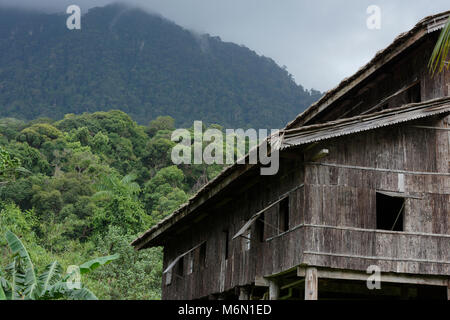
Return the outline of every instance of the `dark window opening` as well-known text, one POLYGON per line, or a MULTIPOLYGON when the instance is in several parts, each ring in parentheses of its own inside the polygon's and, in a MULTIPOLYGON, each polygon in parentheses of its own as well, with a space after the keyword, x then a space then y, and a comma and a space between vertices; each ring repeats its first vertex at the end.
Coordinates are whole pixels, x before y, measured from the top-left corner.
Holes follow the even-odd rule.
POLYGON ((181 258, 180 258, 177 264, 177 275, 182 277, 184 273, 184 257, 183 257, 181 258))
POLYGON ((280 202, 279 211, 279 228, 280 232, 287 232, 289 229, 289 222, 290 224, 289 217, 289 210, 290 212, 289 203, 289 197, 287 197, 280 202))
POLYGON ((200 246, 199 258, 200 266, 204 267, 205 265, 206 267, 206 242, 200 246))
POLYGON ((258 237, 260 242, 264 242, 265 240, 265 231, 264 233, 265 227, 265 217, 263 213, 257 221, 257 229, 258 237))
POLYGON ((226 230, 224 232, 225 235, 224 236, 225 245, 224 252, 225 259, 226 261, 229 257, 229 232, 230 231, 226 230))
POLYGON ((377 229, 381 230, 398 231, 403 231, 403 225, 405 206, 405 199, 400 197, 394 197, 388 196, 377 192, 376 197, 376 211, 377 229))

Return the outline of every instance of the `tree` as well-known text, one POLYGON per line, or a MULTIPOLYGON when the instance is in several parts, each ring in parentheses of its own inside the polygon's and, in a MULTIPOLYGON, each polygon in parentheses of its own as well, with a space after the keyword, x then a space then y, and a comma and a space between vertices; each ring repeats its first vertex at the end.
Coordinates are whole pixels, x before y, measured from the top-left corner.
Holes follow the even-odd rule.
POLYGON ((144 197, 147 211, 150 212, 152 216, 156 221, 162 218, 176 209, 183 203, 187 201, 188 197, 184 191, 182 190, 184 178, 183 172, 175 166, 171 166, 162 169, 156 173, 156 175, 146 183, 144 191, 144 197))
POLYGON ((15 171, 20 165, 20 161, 17 159, 11 156, 5 149, 0 146, 0 179, 4 179, 13 175, 15 171))
MULTIPOLYGON (((5 273, 0 269, 0 300, 48 300, 59 299, 82 300, 95 300, 98 298, 88 289, 83 287, 81 283, 73 282, 77 273, 76 271, 70 272, 63 274, 61 265, 55 261, 48 265, 40 275, 37 275, 36 271, 29 254, 22 242, 14 233, 7 231, 5 237, 12 254, 13 261, 5 268, 5 273)), ((119 258, 119 255, 114 255, 94 259, 75 267, 74 270, 79 270, 80 275, 88 273, 119 258)))
POLYGON ((434 49, 428 65, 430 71, 434 76, 436 70, 441 73, 444 67, 449 68, 449 61, 446 60, 448 56, 450 45, 450 17, 442 31, 434 49))
POLYGON ((175 129, 174 125, 175 121, 172 117, 168 116, 159 116, 154 120, 152 120, 149 124, 148 128, 148 132, 150 136, 154 136, 158 131, 165 130, 173 131, 175 129))
POLYGON ((138 232, 148 227, 152 222, 150 217, 146 214, 138 197, 141 189, 135 181, 136 176, 132 175, 127 175, 121 179, 116 175, 112 174, 107 176, 103 176, 101 182, 96 187, 98 192, 93 196, 99 203, 99 210, 95 213, 94 220, 94 227, 97 232, 106 232, 109 225, 117 226, 125 233, 129 232, 134 233, 138 232))
POLYGON ((54 140, 62 136, 61 131, 49 124, 43 123, 38 123, 40 124, 35 124, 29 127, 22 130, 18 138, 18 140, 22 142, 26 142, 33 147, 38 148, 45 142, 49 141, 54 140))

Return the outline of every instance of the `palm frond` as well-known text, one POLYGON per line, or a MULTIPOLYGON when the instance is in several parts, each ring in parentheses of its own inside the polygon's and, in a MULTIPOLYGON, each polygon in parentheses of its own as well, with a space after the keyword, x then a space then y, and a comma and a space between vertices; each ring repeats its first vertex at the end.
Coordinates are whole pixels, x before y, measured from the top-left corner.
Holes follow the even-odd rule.
POLYGON ((121 256, 118 254, 114 254, 116 255, 107 256, 96 258, 86 262, 79 266, 81 274, 85 274, 90 272, 101 266, 108 264, 113 261, 119 258, 121 256))
POLYGON ((80 288, 82 289, 74 289, 67 292, 67 297, 68 299, 77 300, 98 300, 94 293, 92 293, 89 289, 85 288, 80 288))
POLYGON ((50 288, 50 287, 56 283, 61 279, 62 275, 62 268, 60 264, 56 261, 54 261, 54 262, 46 266, 46 267, 43 273, 39 276, 38 281, 39 284, 41 288, 41 294, 45 294, 50 288))
POLYGON ((129 184, 137 179, 137 176, 134 174, 129 174, 125 176, 124 176, 121 181, 124 184, 129 184))
POLYGON ((434 75, 436 71, 441 72, 447 64, 448 69, 448 61, 446 61, 449 52, 450 44, 450 17, 441 33, 434 49, 428 65, 430 72, 434 75))
MULTIPOLYGON (((18 270, 19 269, 14 266, 15 286, 20 285, 23 290, 23 294, 31 298, 37 294, 38 289, 37 284, 37 280, 33 264, 30 257, 28 252, 23 244, 19 238, 15 234, 8 230, 6 233, 5 237, 9 246, 14 257, 18 258, 20 260, 13 262, 15 263, 19 262, 21 266, 23 263, 23 273, 18 270)), ((19 292, 16 288, 13 292, 19 292)))
POLYGON ((110 190, 103 190, 95 193, 92 197, 95 200, 106 200, 112 198, 114 196, 114 192, 110 190))

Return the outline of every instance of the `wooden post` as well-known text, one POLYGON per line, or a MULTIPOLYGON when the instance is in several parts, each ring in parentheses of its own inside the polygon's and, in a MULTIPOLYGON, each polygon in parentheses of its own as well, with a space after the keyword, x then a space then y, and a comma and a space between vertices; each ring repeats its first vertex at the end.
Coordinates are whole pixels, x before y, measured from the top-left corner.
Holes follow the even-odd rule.
POLYGON ((317 269, 315 268, 308 268, 306 269, 305 282, 305 300, 318 300, 318 284, 317 269))
POLYGON ((243 300, 245 301, 250 300, 249 297, 249 290, 245 287, 240 287, 239 300, 243 300))
POLYGON ((447 298, 449 302, 450 300, 450 280, 448 281, 447 292, 447 298))
POLYGON ((280 297, 279 296, 280 291, 279 286, 277 282, 273 280, 269 280, 269 300, 276 300, 280 297))

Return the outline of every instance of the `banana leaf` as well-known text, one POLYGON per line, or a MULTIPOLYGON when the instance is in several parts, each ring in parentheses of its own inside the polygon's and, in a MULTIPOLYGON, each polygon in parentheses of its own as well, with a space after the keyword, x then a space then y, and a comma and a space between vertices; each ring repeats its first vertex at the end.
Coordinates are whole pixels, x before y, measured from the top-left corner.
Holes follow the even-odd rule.
POLYGON ((79 266, 81 274, 85 274, 90 272, 96 269, 101 266, 108 264, 113 261, 119 258, 121 256, 118 254, 117 254, 109 256, 101 257, 86 262, 79 266))

